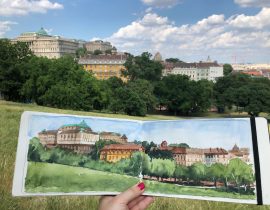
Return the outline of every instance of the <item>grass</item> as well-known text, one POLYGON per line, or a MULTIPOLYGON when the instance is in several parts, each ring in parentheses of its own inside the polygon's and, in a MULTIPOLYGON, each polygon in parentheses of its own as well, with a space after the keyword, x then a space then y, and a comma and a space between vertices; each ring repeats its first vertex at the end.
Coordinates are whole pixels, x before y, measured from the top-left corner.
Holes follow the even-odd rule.
MULTIPOLYGON (((57 113, 73 114, 95 116, 104 116, 111 117, 128 118, 124 115, 116 115, 99 113, 81 112, 76 111, 55 109, 33 105, 28 105, 3 101, 0 101, 0 210, 63 210, 61 209, 70 210, 76 209, 85 210, 93 210, 97 209, 99 197, 97 196, 67 196, 45 197, 14 198, 11 195, 12 182, 14 169, 15 159, 18 137, 20 118, 23 111, 37 111, 57 113)), ((242 204, 191 200, 170 198, 156 198, 154 204, 152 204, 149 210, 204 210, 231 210, 235 209, 240 210, 270 210, 270 206, 261 206, 242 204)), ((145 118, 132 117, 132 119, 178 119, 174 117, 152 115, 145 118)))
MULTIPOLYGON (((26 187, 27 192, 69 192, 92 191, 103 191, 120 192, 137 183, 139 179, 135 177, 110 173, 101 171, 92 170, 85 168, 54 164, 30 162, 28 168, 26 187)), ((194 187, 179 186, 172 184, 156 182, 157 181, 145 181, 146 187, 148 193, 155 192, 166 194, 175 194, 220 197, 247 199, 255 199, 255 196, 249 195, 241 195, 234 193, 229 193, 217 191, 214 189, 205 189, 194 187)))

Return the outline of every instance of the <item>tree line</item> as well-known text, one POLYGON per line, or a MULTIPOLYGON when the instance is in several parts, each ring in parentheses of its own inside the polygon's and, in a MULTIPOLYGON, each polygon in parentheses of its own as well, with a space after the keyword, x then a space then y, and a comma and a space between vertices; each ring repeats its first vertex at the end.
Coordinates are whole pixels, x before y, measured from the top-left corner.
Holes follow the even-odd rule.
MULTIPOLYGON (((168 112, 177 115, 190 115, 205 112, 213 105, 217 107, 219 112, 223 112, 227 109, 236 108, 239 112, 243 111, 247 112, 251 115, 257 115, 261 112, 265 112, 269 113, 270 101, 270 80, 263 78, 253 78, 249 76, 240 74, 232 74, 229 66, 224 65, 224 71, 226 76, 218 79, 216 83, 207 80, 193 81, 187 76, 181 75, 171 75, 162 77, 162 71, 163 67, 160 62, 152 60, 151 54, 146 52, 138 56, 129 55, 122 73, 129 80, 125 82, 115 76, 107 80, 97 80, 92 73, 84 70, 73 57, 67 56, 57 59, 50 59, 43 57, 38 57, 34 56, 25 43, 19 43, 11 44, 9 40, 3 39, 0 42, 0 96, 6 100, 28 103, 35 103, 39 105, 59 108, 89 111, 93 110, 117 113, 125 113, 129 115, 145 116, 157 109, 161 110, 165 108, 168 112)), ((178 62, 182 62, 174 59, 169 59, 169 61, 178 62)))

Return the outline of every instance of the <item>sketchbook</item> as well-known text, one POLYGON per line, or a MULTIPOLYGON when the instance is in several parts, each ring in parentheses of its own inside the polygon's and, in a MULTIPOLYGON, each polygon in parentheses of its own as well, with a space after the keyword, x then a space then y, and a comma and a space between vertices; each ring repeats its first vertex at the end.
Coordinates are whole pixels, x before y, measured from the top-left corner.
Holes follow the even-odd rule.
POLYGON ((14 196, 67 195, 114 195, 143 180, 146 185, 145 195, 159 196, 255 204, 270 204, 270 172, 269 168, 270 148, 267 120, 263 118, 234 118, 200 119, 167 120, 145 121, 85 116, 81 116, 35 112, 24 112, 21 119, 14 178, 12 192, 14 196))

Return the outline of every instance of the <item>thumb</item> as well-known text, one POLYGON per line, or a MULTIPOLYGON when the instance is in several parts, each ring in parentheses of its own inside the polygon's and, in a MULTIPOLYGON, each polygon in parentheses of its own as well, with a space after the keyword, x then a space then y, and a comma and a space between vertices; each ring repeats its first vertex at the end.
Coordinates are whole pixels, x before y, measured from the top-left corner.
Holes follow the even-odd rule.
POLYGON ((139 183, 133 186, 127 190, 118 195, 117 195, 115 199, 119 202, 124 204, 128 204, 129 202, 143 194, 145 188, 145 184, 142 182, 139 183))

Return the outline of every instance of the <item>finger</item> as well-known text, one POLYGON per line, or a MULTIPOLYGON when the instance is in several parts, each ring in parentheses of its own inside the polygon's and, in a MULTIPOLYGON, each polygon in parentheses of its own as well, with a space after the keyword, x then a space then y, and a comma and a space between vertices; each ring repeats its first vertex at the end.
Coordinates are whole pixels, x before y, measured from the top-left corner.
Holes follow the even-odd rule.
POLYGON ((133 207, 139 203, 139 202, 143 200, 145 196, 140 196, 130 202, 128 205, 129 209, 133 208, 133 207))
POLYGON ((105 206, 108 204, 106 203, 110 203, 115 196, 101 196, 99 200, 100 206, 100 207, 104 205, 105 206))
POLYGON ((154 198, 152 197, 146 196, 146 198, 145 196, 143 200, 142 200, 136 205, 132 208, 130 209, 133 210, 143 210, 147 208, 152 202, 153 204, 154 198))
POLYGON ((116 196, 115 199, 116 200, 121 203, 126 204, 126 205, 133 200, 143 194, 145 187, 144 183, 142 182, 140 183, 139 183, 133 186, 127 190, 116 196))

